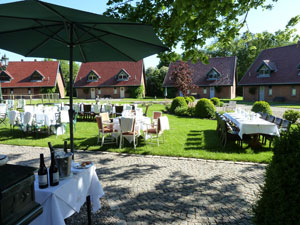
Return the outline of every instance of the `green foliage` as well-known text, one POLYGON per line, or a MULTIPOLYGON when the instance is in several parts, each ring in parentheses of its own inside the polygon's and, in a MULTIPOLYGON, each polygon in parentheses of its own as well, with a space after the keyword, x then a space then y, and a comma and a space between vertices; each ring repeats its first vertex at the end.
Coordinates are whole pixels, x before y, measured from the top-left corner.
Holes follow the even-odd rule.
POLYGON ((276 139, 273 158, 266 171, 266 177, 264 186, 261 188, 260 197, 253 209, 254 213, 253 223, 259 225, 266 225, 299 224, 300 218, 300 197, 299 193, 300 187, 300 144, 299 140, 300 134, 300 125, 286 133, 282 134, 280 138, 276 139))
POLYGON ((197 103, 195 109, 195 115, 196 117, 205 118, 214 118, 215 116, 215 107, 213 103, 209 100, 205 98, 201 98, 197 103))
POLYGON ((57 86, 55 87, 46 87, 40 88, 40 93, 46 94, 47 93, 58 93, 58 87, 57 86))
POLYGON ((283 115, 283 118, 292 122, 293 124, 297 122, 296 121, 300 118, 300 112, 295 110, 286 110, 283 115))
POLYGON ((223 107, 224 103, 225 102, 220 101, 219 106, 219 107, 223 107))
POLYGON ((193 103, 195 101, 195 97, 193 96, 189 96, 189 97, 192 101, 193 103))
POLYGON ((251 87, 248 89, 249 93, 249 94, 254 95, 256 94, 257 88, 258 87, 251 87))
POLYGON ((173 62, 175 62, 179 60, 182 60, 182 56, 175 52, 168 53, 167 51, 167 53, 163 52, 164 53, 160 53, 160 61, 158 65, 157 66, 158 70, 159 69, 163 67, 167 67, 168 68, 170 63, 173 62))
POLYGON ((219 98, 215 97, 214 97, 209 100, 216 106, 220 106, 220 102, 221 102, 219 98))
POLYGON ((168 87, 167 90, 167 97, 170 98, 175 98, 177 93, 177 89, 173 87, 168 87))
POLYGON ((193 102, 191 98, 189 96, 185 96, 187 97, 184 97, 187 104, 189 104, 193 102))
MULTIPOLYGON (((147 96, 150 96, 155 97, 153 96, 160 97, 164 97, 164 89, 162 86, 164 79, 168 71, 168 67, 164 67, 164 66, 159 69, 153 68, 151 67, 146 70, 146 90, 147 96)), ((175 97, 175 94, 174 96, 171 97, 175 97)))
POLYGON ((181 116, 189 116, 188 111, 188 107, 185 107, 184 106, 180 107, 175 108, 174 112, 176 114, 174 115, 181 116))
POLYGON ((140 86, 128 87, 127 91, 125 92, 128 93, 130 98, 143 98, 144 86, 142 85, 140 86))
POLYGON ((185 97, 178 97, 174 98, 171 104, 170 112, 173 113, 175 113, 175 109, 178 107, 187 107, 187 104, 184 98, 185 97))
POLYGON ((204 51, 198 51, 199 48, 204 47, 208 40, 212 38, 218 39, 218 42, 227 43, 237 35, 239 31, 244 25, 245 21, 239 17, 244 17, 251 9, 255 9, 259 7, 263 7, 267 9, 271 8, 270 4, 265 6, 266 0, 246 1, 237 1, 203 0, 193 1, 171 0, 172 1, 138 0, 133 2, 126 0, 109 0, 107 3, 108 7, 104 15, 108 15, 117 18, 126 19, 130 21, 139 22, 152 25, 154 30, 165 45, 172 50, 177 49, 179 42, 184 50, 183 60, 193 60, 194 62, 198 60, 208 61, 204 51))
POLYGON ((253 105, 251 111, 256 112, 256 113, 261 112, 265 113, 272 114, 272 111, 268 102, 262 101, 256 101, 253 105))

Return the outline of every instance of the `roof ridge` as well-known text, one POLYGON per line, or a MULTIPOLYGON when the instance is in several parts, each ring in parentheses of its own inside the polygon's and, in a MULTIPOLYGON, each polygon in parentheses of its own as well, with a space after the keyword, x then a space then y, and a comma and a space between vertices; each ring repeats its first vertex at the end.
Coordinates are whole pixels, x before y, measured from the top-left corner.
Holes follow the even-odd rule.
POLYGON ((274 49, 284 48, 288 47, 297 46, 300 48, 300 44, 298 44, 298 41, 297 43, 288 45, 281 46, 269 48, 262 50, 261 52, 274 49))

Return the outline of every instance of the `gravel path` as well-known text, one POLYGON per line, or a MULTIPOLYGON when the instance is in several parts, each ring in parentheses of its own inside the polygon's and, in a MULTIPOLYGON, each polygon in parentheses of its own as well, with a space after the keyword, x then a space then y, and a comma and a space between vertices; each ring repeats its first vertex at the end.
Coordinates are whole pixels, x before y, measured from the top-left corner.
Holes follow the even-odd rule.
MULTIPOLYGON (((259 185, 263 184, 265 165, 250 163, 238 163, 219 161, 178 158, 134 155, 99 152, 94 153, 79 151, 75 157, 76 161, 93 160, 97 168, 97 173, 105 191, 105 196, 102 200, 103 208, 92 217, 95 224, 216 224, 224 223, 231 224, 251 224, 251 206, 256 199, 259 185)), ((45 164, 49 165, 49 150, 46 148, 0 145, 0 154, 5 154, 9 156, 9 163, 35 166, 38 167, 40 153, 44 153, 47 159, 45 164)), ((67 224, 82 224, 87 221, 85 207, 78 213, 65 220, 67 224)))

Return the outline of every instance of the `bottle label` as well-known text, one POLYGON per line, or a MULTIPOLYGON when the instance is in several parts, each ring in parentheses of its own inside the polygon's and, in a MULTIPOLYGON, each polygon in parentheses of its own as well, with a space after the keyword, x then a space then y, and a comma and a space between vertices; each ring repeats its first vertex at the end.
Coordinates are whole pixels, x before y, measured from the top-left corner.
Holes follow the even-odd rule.
POLYGON ((55 172, 57 173, 53 173, 53 183, 59 182, 59 172, 55 172))
POLYGON ((48 175, 38 175, 38 181, 39 185, 46 185, 48 183, 47 176, 48 175))

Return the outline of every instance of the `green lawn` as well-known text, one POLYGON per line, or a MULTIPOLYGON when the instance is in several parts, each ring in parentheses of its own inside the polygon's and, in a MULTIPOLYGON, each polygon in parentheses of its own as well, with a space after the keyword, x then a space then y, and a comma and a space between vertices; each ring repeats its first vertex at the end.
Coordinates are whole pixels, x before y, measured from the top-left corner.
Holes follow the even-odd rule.
MULTIPOLYGON (((131 153, 156 155, 173 156, 201 158, 206 159, 227 160, 240 161, 261 162, 268 163, 271 159, 273 153, 266 147, 260 150, 254 151, 250 148, 246 149, 240 149, 237 145, 233 144, 228 145, 225 149, 221 148, 219 139, 216 133, 216 121, 212 120, 192 118, 182 118, 172 115, 168 115, 170 126, 170 130, 165 132, 165 143, 158 147, 155 145, 146 145, 142 137, 136 150, 133 149, 130 144, 125 142, 125 148, 119 149, 114 145, 105 145, 101 148, 96 144, 98 132, 96 122, 92 122, 78 121, 76 126, 77 130, 74 134, 74 143, 76 149, 92 151, 105 151, 131 153)), ((11 131, 8 126, 0 125, 0 143, 14 145, 41 146, 46 147, 50 140, 54 147, 63 147, 63 141, 69 139, 68 133, 57 137, 54 135, 49 136, 46 134, 24 134, 16 127, 11 131)), ((148 116, 151 116, 153 111, 164 110, 164 105, 154 104, 149 109, 148 116)))

